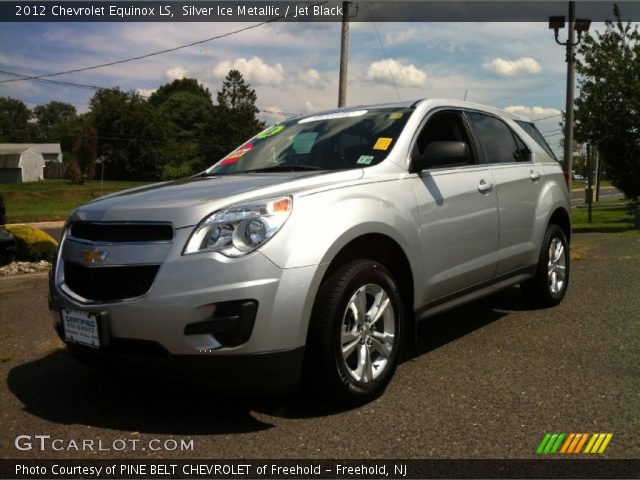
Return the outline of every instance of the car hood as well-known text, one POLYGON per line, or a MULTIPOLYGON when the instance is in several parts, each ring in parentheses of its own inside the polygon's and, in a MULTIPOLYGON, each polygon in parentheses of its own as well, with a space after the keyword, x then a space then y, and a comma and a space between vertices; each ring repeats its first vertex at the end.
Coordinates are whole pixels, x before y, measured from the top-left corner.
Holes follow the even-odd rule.
POLYGON ((146 221, 171 222, 176 229, 195 225, 212 212, 231 204, 248 200, 295 193, 309 189, 329 185, 334 186, 343 182, 351 182, 362 177, 362 169, 345 171, 333 172, 312 172, 262 173, 208 177, 194 177, 177 181, 154 184, 126 190, 103 197, 76 209, 70 217, 70 221, 146 221))

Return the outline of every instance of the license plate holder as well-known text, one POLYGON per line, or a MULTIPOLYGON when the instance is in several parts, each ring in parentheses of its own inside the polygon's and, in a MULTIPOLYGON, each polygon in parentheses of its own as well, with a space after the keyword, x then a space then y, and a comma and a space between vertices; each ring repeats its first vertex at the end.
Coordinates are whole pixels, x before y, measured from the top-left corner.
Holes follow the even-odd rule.
POLYGON ((103 343, 100 314, 96 314, 77 310, 63 309, 61 312, 65 341, 97 349, 101 348, 103 343))

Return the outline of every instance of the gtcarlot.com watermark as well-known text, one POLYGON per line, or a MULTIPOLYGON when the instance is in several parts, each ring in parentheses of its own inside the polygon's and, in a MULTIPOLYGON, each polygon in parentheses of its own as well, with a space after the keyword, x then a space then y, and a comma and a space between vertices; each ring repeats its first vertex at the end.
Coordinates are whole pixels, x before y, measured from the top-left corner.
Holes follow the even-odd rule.
POLYGON ((194 439, 156 439, 142 440, 138 438, 120 438, 111 440, 99 439, 73 439, 53 438, 49 435, 19 435, 15 438, 14 445, 17 450, 24 451, 76 451, 80 452, 91 451, 101 451, 106 452, 123 451, 194 451, 194 439))

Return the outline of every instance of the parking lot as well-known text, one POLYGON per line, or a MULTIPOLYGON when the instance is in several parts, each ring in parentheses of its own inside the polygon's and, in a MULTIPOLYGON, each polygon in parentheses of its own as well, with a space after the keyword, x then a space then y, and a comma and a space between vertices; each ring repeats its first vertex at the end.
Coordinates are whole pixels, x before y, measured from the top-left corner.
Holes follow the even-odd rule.
POLYGON ((186 385, 138 377, 126 378, 100 373, 69 358, 52 328, 47 305, 47 278, 44 274, 0 278, 0 458, 135 458, 140 457, 197 458, 531 458, 545 432, 610 432, 614 435, 603 458, 636 458, 640 457, 640 235, 629 233, 617 234, 581 234, 574 237, 571 286, 564 302, 554 309, 532 310, 523 304, 517 287, 435 318, 420 325, 418 343, 411 348, 386 393, 376 401, 359 408, 341 410, 299 393, 268 397, 237 398, 186 385), (32 450, 19 450, 13 445, 18 435, 50 435, 62 449, 44 448, 34 442, 32 450), (80 451, 69 447, 69 441, 94 440, 94 448, 80 451), (113 448, 124 440, 128 448, 113 448))

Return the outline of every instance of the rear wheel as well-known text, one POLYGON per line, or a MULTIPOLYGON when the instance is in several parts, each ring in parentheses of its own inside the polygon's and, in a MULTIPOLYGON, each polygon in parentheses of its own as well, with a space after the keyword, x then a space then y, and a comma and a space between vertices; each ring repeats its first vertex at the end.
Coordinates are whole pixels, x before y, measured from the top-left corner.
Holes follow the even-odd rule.
POLYGON ((372 260, 356 260, 345 265, 337 270, 324 281, 317 295, 312 316, 307 345, 306 381, 318 390, 343 403, 358 404, 372 400, 382 393, 389 382, 397 366, 402 337, 404 312, 401 297, 392 274, 382 265, 372 260))
POLYGON ((566 292, 569 280, 570 266, 569 246, 563 230, 558 225, 552 224, 547 228, 542 245, 535 277, 521 285, 522 292, 530 302, 538 306, 544 307, 555 306, 561 302, 566 292))

